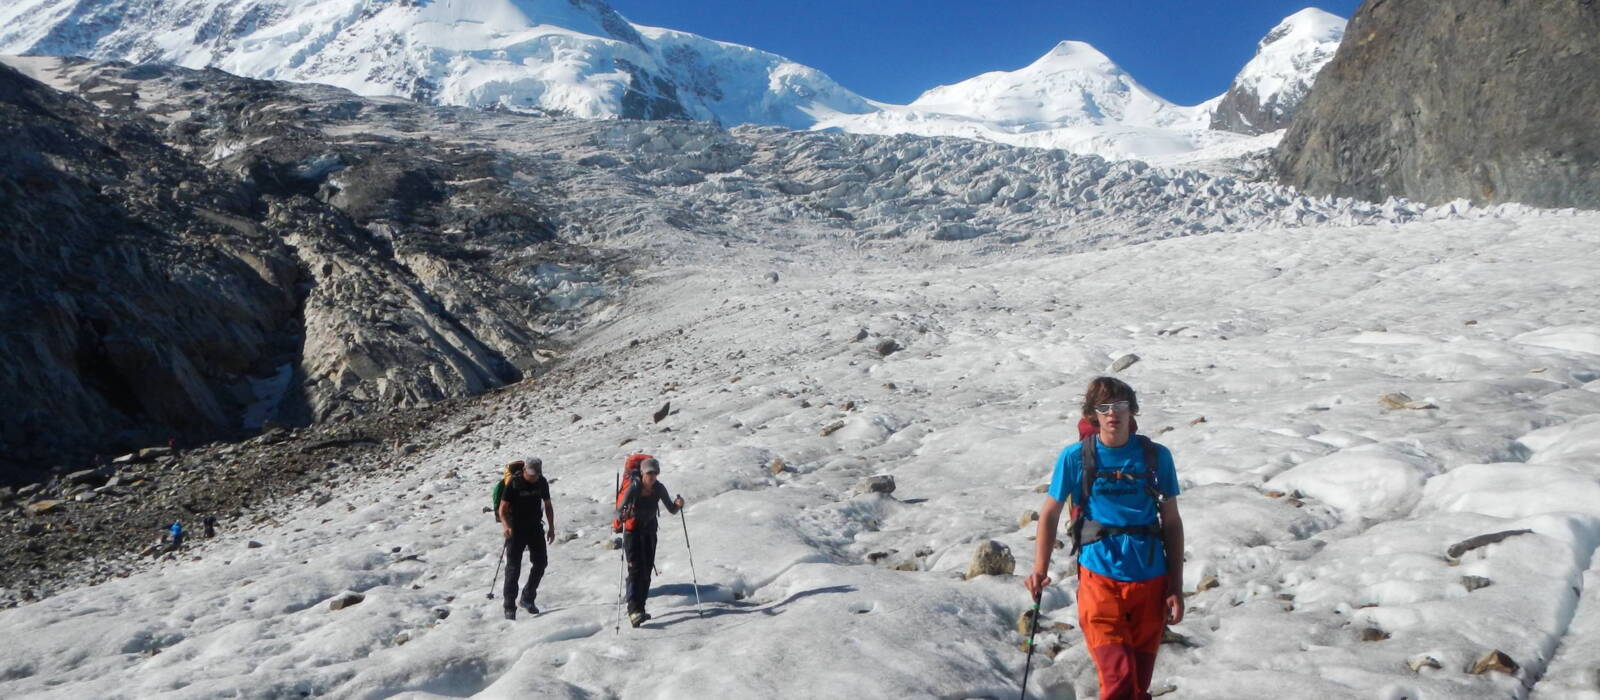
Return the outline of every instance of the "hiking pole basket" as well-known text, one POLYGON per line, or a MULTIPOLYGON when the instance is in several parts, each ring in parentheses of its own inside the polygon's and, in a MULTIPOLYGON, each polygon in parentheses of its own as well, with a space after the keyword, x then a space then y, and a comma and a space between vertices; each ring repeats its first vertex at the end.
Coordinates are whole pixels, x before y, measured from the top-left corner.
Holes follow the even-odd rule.
POLYGON ((701 599, 698 587, 697 575, 695 571, 692 554, 692 546, 690 542, 686 521, 686 515, 684 510, 680 510, 679 515, 683 527, 690 565, 696 600, 696 604, 697 616, 702 616, 703 612, 701 609, 701 599))
POLYGON ((1034 640, 1038 625, 1038 620, 1040 613, 1040 595, 1034 594, 1031 612, 1030 631, 1027 646, 1027 655, 1019 700, 1026 700, 1027 694, 1027 683, 1031 666, 1031 660, 1034 650, 1034 640))

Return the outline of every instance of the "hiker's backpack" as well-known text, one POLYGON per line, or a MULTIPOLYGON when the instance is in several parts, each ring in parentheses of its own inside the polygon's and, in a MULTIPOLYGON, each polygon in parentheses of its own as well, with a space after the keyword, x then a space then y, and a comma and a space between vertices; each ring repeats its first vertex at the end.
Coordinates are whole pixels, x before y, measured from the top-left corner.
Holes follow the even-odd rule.
POLYGON ((631 532, 634 528, 635 523, 634 514, 634 504, 630 502, 625 503, 626 498, 633 485, 640 481, 642 464, 645 460, 653 458, 649 455, 640 453, 627 456, 625 463, 623 474, 619 479, 616 497, 616 516, 613 522, 613 532, 631 532))
MULTIPOLYGON (((1092 497, 1093 485, 1098 475, 1097 435, 1090 434, 1081 441, 1082 471, 1081 492, 1083 496, 1083 503, 1074 502, 1070 510, 1071 517, 1069 532, 1072 542, 1071 555, 1078 555, 1085 546, 1108 536, 1123 534, 1148 535, 1160 538, 1163 533, 1159 512, 1161 495, 1157 487, 1157 470, 1159 462, 1159 453, 1155 443, 1143 435, 1133 435, 1131 439, 1137 440, 1141 446, 1145 461, 1144 490, 1158 506, 1156 522, 1152 524, 1128 526, 1114 526, 1106 525, 1092 519, 1088 511, 1088 505, 1092 497)), ((1130 479, 1137 478, 1119 471, 1119 477, 1130 479)))
POLYGON ((504 467, 502 478, 497 481, 492 491, 493 497, 492 511, 496 522, 500 522, 499 508, 505 488, 509 486, 513 477, 515 476, 516 470, 513 470, 510 463, 504 467))

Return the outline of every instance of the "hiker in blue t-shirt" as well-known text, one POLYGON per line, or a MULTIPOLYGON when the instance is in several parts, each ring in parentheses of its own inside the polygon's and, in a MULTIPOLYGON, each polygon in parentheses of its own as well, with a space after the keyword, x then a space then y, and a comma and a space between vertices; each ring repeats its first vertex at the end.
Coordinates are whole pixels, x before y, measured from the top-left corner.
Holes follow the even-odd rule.
POLYGON ((1176 498, 1180 491, 1170 450, 1133 431, 1133 420, 1138 411, 1137 395, 1125 382, 1108 376, 1093 379, 1084 395, 1083 416, 1097 430, 1065 448, 1056 461, 1049 492, 1039 519, 1034 570, 1024 582, 1036 599, 1050 582, 1049 565, 1064 502, 1072 502, 1071 533, 1078 560, 1078 614, 1088 650, 1096 665, 1101 699, 1147 698, 1164 626, 1183 620, 1182 584, 1183 530, 1176 498))

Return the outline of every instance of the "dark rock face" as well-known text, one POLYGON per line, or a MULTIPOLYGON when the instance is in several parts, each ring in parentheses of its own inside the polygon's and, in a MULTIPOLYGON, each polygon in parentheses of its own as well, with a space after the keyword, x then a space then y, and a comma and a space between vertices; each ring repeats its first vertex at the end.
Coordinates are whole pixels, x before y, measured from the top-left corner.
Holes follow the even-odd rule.
POLYGON ((1293 117, 1293 109, 1270 109, 1260 103, 1260 99, 1254 92, 1242 89, 1235 84, 1227 91, 1214 112, 1210 126, 1211 129, 1254 135, 1271 132, 1285 127, 1293 117))
POLYGON ((77 453, 87 446, 143 441, 147 444, 216 433, 229 422, 228 385, 287 347, 296 313, 298 273, 283 242, 255 227, 236 231, 229 223, 246 218, 251 197, 236 183, 226 182, 165 147, 151 131, 127 120, 101 116, 92 108, 0 66, 0 216, 0 276, 6 280, 0 303, 0 395, 5 396, 7 418, 0 442, 8 458, 40 452, 77 453))
POLYGON ((1277 160, 1283 182, 1314 194, 1334 194, 1375 201, 1397 195, 1434 204, 1463 197, 1478 203, 1520 202, 1540 206, 1600 207, 1600 64, 1600 3, 1584 0, 1532 0, 1515 4, 1448 0, 1428 3, 1370 0, 1358 10, 1333 61, 1319 75, 1316 86, 1278 149, 1277 160))
POLYGON ((77 76, 79 97, 58 92, 0 64, 0 337, 0 390, 8 416, 0 429, 0 483, 33 480, 46 468, 175 440, 181 445, 247 435, 267 421, 298 425, 477 394, 529 376, 554 357, 545 329, 560 322, 533 272, 542 265, 597 265, 584 249, 559 244, 547 214, 530 198, 505 195, 511 177, 536 178, 541 160, 512 167, 504 154, 417 138, 331 137, 320 129, 392 107, 352 100, 347 93, 240 79, 214 71, 119 65, 90 66, 77 76), (262 397, 261 384, 277 375, 276 396, 262 397))

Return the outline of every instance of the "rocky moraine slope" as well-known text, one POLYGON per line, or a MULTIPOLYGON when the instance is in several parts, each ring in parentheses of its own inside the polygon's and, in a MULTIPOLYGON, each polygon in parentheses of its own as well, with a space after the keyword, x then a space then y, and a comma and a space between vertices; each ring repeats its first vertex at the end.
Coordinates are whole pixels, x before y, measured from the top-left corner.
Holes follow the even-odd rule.
POLYGON ((0 105, 6 148, 0 150, 0 215, 7 232, 0 256, 5 278, 0 390, 7 398, 4 477, 16 482, 42 466, 73 465, 146 445, 186 444, 255 432, 270 421, 295 425, 348 418, 376 408, 418 406, 454 396, 475 394, 535 374, 554 354, 550 334, 571 312, 551 296, 553 284, 602 277, 604 265, 583 248, 563 245, 535 199, 502 196, 511 171, 490 155, 420 140, 402 143, 359 135, 331 139, 314 128, 320 117, 352 118, 385 105, 346 101, 344 93, 152 68, 110 68, 81 76, 79 100, 0 66, 0 105), (171 87, 173 101, 151 106, 140 98, 171 87))

